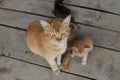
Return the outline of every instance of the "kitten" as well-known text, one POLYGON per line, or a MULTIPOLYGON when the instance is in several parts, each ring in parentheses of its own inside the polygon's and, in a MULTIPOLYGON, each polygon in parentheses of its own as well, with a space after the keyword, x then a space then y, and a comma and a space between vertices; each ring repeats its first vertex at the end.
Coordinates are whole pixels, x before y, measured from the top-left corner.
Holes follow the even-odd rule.
POLYGON ((68 47, 66 52, 63 56, 63 66, 62 64, 60 68, 64 70, 66 70, 69 62, 70 61, 70 57, 75 57, 73 56, 82 57, 81 65, 82 63, 82 65, 86 65, 87 61, 88 52, 92 50, 93 48, 93 43, 92 39, 88 36, 84 35, 85 36, 77 37, 78 36, 72 37, 72 40, 69 40, 68 43, 68 47))
POLYGON ((61 58, 62 54, 66 51, 67 45, 67 40, 70 33, 69 22, 70 24, 71 15, 70 15, 64 19, 60 19, 60 18, 53 19, 46 21, 42 20, 33 22, 29 24, 28 29, 26 33, 26 41, 29 48, 34 54, 37 54, 45 58, 50 65, 53 71, 56 75, 59 75, 60 74, 60 70, 58 66, 62 65, 61 64, 61 58), (54 60, 57 59, 57 61, 54 60))

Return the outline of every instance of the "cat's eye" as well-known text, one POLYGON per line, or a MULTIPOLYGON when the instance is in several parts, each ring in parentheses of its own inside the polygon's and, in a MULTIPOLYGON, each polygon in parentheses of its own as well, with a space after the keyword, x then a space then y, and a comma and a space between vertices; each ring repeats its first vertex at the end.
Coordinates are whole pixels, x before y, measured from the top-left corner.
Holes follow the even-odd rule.
POLYGON ((68 33, 66 32, 65 32, 60 35, 64 35, 68 33))
POLYGON ((54 34, 51 36, 55 37, 57 35, 54 34))
POLYGON ((64 35, 64 33, 60 34, 63 35, 64 35))

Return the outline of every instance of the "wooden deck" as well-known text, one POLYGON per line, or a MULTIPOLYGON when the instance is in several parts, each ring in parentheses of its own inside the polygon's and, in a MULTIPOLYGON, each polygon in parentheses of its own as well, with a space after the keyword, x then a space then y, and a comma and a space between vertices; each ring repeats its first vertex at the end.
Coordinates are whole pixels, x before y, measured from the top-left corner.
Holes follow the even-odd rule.
POLYGON ((93 50, 90 54, 88 58, 88 64, 84 66, 80 66, 80 58, 73 58, 70 63, 69 69, 65 71, 61 71, 63 72, 58 76, 53 75, 48 64, 44 59, 39 56, 26 53, 29 50, 26 45, 25 40, 25 32, 27 28, 28 23, 35 20, 53 18, 54 16, 52 12, 54 5, 54 0, 0 0, 0 80, 120 80, 120 1, 118 0, 65 0, 65 2, 66 6, 70 8, 72 10, 74 17, 75 15, 75 20, 81 28, 78 33, 81 34, 87 34, 91 36, 93 38, 94 42, 94 48, 93 50))

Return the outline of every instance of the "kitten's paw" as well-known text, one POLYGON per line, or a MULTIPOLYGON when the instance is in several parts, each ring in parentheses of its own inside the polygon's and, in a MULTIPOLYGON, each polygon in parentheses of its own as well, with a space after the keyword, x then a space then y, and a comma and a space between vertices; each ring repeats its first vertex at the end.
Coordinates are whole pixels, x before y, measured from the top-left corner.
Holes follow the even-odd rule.
POLYGON ((84 61, 81 62, 82 65, 86 65, 87 63, 84 61))
POLYGON ((59 68, 63 70, 67 70, 68 66, 67 68, 67 64, 64 64, 59 67, 59 68))
POLYGON ((52 72, 56 75, 59 75, 60 73, 60 69, 57 70, 52 72))

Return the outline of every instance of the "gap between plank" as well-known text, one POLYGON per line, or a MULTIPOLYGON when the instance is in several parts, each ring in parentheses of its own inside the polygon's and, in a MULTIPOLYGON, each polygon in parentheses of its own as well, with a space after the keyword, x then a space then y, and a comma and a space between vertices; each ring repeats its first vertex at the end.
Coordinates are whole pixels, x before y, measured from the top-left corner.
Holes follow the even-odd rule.
POLYGON ((120 14, 108 11, 100 9, 93 8, 89 7, 76 5, 65 3, 64 4, 66 5, 76 7, 87 9, 97 11, 106 13, 114 15, 116 15, 120 16, 120 14))
POLYGON ((0 5, 3 1, 4 0, 0 0, 0 5))
MULTIPOLYGON (((109 11, 101 9, 94 8, 90 7, 82 6, 69 3, 63 3, 66 5, 75 7, 87 9, 91 10, 96 11, 102 12, 114 15, 116 15, 120 16, 120 14, 118 13, 116 13, 109 11)), ((43 1, 53 3, 53 1, 40 0, 43 1)))
MULTIPOLYGON (((31 62, 19 59, 12 57, 1 54, 0 55, 0 56, 8 58, 19 61, 24 62, 30 64, 31 64, 45 68, 50 69, 52 68, 42 65, 31 62)), ((61 71, 61 72, 65 73, 76 76, 86 78, 92 80, 96 80, 98 79, 91 78, 86 76, 80 75, 73 73, 65 71, 61 71)))
POLYGON ((100 29, 108 31, 117 32, 115 33, 120 33, 120 31, 113 30, 100 27, 92 25, 79 22, 74 22, 74 23, 83 25, 91 27, 100 29))
MULTIPOLYGON (((34 13, 23 11, 11 9, 5 8, 0 7, 0 9, 11 11, 13 11, 27 14, 39 16, 44 17, 50 18, 54 18, 56 17, 50 16, 49 16, 41 14, 34 13)), ((96 28, 109 31, 120 33, 120 31, 113 30, 99 27, 100 26, 96 26, 92 25, 79 22, 75 21, 77 22, 73 22, 75 23, 87 26, 96 28)))

